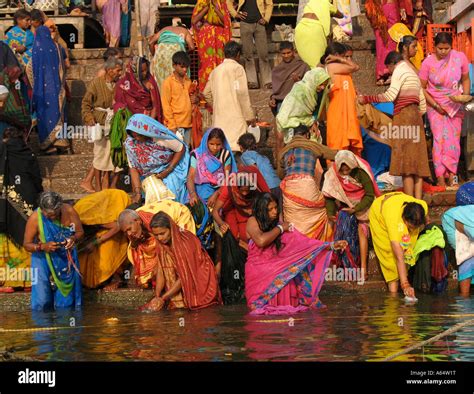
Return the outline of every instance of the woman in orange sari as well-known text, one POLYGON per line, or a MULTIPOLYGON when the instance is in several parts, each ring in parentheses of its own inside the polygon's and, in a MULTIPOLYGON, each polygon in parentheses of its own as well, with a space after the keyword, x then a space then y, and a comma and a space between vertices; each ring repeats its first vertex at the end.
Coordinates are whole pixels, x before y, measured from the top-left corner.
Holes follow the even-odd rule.
POLYGON ((156 285, 155 296, 150 302, 143 306, 144 310, 159 311, 165 307, 169 309, 184 308, 195 310, 222 303, 217 277, 213 262, 202 246, 199 239, 191 232, 179 228, 165 212, 159 212, 152 219, 150 225, 152 234, 157 243, 157 254, 156 285))
POLYGON ((226 2, 225 0, 198 0, 194 9, 191 22, 194 30, 200 64, 199 71, 199 87, 201 92, 204 90, 209 76, 213 69, 219 65, 224 59, 224 46, 231 38, 231 21, 226 2))

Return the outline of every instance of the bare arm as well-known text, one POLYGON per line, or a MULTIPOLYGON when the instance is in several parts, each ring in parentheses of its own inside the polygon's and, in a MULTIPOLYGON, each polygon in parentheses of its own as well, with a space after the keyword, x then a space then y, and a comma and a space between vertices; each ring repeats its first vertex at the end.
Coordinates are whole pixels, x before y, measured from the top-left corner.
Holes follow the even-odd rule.
POLYGON ((469 73, 465 73, 467 74, 463 74, 461 78, 461 82, 463 91, 463 94, 467 94, 466 95, 470 94, 470 80, 469 73))
POLYGON ((187 186, 189 194, 189 201, 192 206, 197 203, 198 199, 197 194, 195 190, 195 177, 196 169, 190 166, 187 179, 187 186))
POLYGON ((329 73, 333 75, 349 75, 359 70, 360 66, 351 60, 343 58, 339 56, 329 55, 326 60, 327 68, 329 73))
POLYGON ((140 176, 137 169, 130 167, 129 170, 131 180, 133 195, 132 201, 135 203, 140 201, 141 199, 141 185, 140 176))
POLYGON ((276 227, 271 230, 267 232, 263 232, 260 228, 257 221, 255 217, 251 217, 247 223, 246 230, 249 236, 255 243, 259 248, 264 248, 268 246, 275 241, 275 240, 281 233, 280 228, 276 227))
POLYGON ((186 32, 185 39, 188 49, 188 51, 194 51, 195 48, 193 39, 191 35, 187 30, 186 32))
MULTIPOLYGON (((404 259, 404 255, 403 250, 399 243, 395 241, 391 241, 391 247, 396 259, 397 270, 399 276, 400 284, 408 283, 407 271, 406 266, 404 259)), ((414 296, 414 291, 413 294, 414 296)))
POLYGON ((209 10, 209 8, 210 7, 206 6, 198 13, 193 17, 192 16, 191 23, 192 25, 196 25, 198 23, 202 20, 209 10))
POLYGON ((186 150, 183 146, 183 148, 181 151, 177 152, 174 153, 171 161, 166 169, 157 175, 161 179, 167 178, 166 177, 171 174, 182 158, 186 150))

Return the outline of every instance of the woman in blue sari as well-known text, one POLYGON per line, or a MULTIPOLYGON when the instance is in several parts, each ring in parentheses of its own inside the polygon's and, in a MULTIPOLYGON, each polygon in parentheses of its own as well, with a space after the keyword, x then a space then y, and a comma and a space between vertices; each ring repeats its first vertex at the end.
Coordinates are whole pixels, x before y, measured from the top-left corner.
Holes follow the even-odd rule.
POLYGON ((449 244, 456 250, 456 260, 458 267, 458 276, 460 295, 468 298, 470 294, 470 286, 474 279, 474 204, 473 181, 464 185, 464 189, 461 187, 458 191, 456 198, 457 206, 446 211, 442 217, 442 225, 448 239, 449 244))
POLYGON ((220 192, 219 191, 220 187, 227 185, 226 181, 228 174, 237 172, 237 165, 230 146, 222 130, 218 128, 210 128, 205 133, 198 148, 191 153, 191 159, 189 171, 187 179, 187 185, 189 193, 189 199, 188 206, 192 213, 197 226, 197 235, 206 249, 213 248, 211 236, 214 228, 211 214, 220 192))
POLYGON ((53 153, 55 149, 59 153, 65 148, 69 148, 69 140, 61 138, 61 133, 65 119, 66 114, 65 105, 65 86, 66 82, 65 75, 65 63, 66 55, 64 49, 61 47, 52 39, 50 30, 44 26, 40 26, 36 31, 32 57, 33 87, 33 109, 36 113, 38 131, 40 142, 40 147, 46 154, 53 153))
POLYGON ((20 9, 14 13, 14 27, 10 29, 6 35, 5 41, 16 54, 24 69, 31 59, 34 40, 34 34, 30 31, 31 21, 31 17, 29 12, 24 9, 20 9))
POLYGON ((187 193, 186 188, 186 178, 189 165, 189 153, 183 141, 179 139, 176 135, 156 120, 144 114, 135 114, 129 120, 127 126, 128 136, 124 143, 125 150, 129 164, 133 193, 132 202, 140 202, 142 187, 145 193, 145 203, 147 204, 159 201, 163 193, 163 183, 172 194, 167 193, 169 197, 181 203, 185 202, 187 193))
POLYGON ((39 202, 39 207, 29 218, 26 226, 23 246, 27 251, 32 253, 31 263, 32 275, 32 286, 31 305, 33 310, 38 310, 77 307, 82 306, 82 295, 79 262, 75 245, 83 237, 84 232, 78 215, 70 205, 64 204, 60 195, 54 192, 45 192, 40 195, 39 202))

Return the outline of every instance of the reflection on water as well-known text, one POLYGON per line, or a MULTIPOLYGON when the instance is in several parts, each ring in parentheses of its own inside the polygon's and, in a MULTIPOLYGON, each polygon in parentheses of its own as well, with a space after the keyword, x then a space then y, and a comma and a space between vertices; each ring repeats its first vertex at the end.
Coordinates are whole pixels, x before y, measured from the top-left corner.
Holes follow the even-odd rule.
MULTIPOLYGON (((180 311, 165 311, 153 314, 140 312, 133 309, 88 305, 81 311, 67 311, 46 313, 36 312, 0 312, 0 347, 13 348, 17 355, 33 357, 40 360, 93 361, 151 360, 156 361, 231 361, 257 360, 306 361, 348 361, 355 360, 378 361, 420 342, 428 339, 457 324, 474 318, 473 301, 452 295, 434 296, 419 296, 420 301, 414 305, 406 305, 401 298, 378 294, 366 295, 347 294, 342 296, 325 296, 324 301, 328 306, 328 310, 296 314, 290 319, 280 316, 248 316, 245 305, 216 307, 194 312, 180 311)), ((474 326, 471 325, 428 345, 398 357, 395 361, 474 361, 474 326)))

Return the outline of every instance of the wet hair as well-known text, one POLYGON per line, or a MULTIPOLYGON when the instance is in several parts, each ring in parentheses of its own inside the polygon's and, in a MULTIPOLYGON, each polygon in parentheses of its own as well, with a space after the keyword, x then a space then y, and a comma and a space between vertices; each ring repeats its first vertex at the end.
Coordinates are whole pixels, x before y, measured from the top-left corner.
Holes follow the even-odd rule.
POLYGON ((396 64, 403 60, 401 53, 395 51, 391 51, 386 57, 384 64, 387 66, 396 64))
POLYGON ((294 44, 292 42, 288 41, 282 41, 279 45, 279 51, 282 51, 286 49, 294 50, 294 44))
POLYGON ((107 59, 104 64, 104 70, 113 69, 119 66, 122 67, 123 65, 123 61, 120 59, 113 57, 111 57, 107 59))
POLYGON ((213 128, 210 132, 208 137, 208 141, 213 138, 215 138, 220 139, 223 144, 226 140, 225 135, 222 129, 218 128, 213 128))
POLYGON ((106 49, 103 54, 103 60, 106 61, 110 58, 115 57, 116 57, 121 54, 121 51, 119 49, 112 47, 110 47, 106 49))
POLYGON ((327 47, 325 52, 319 61, 323 64, 325 64, 326 58, 330 55, 340 55, 342 56, 347 50, 345 45, 341 43, 337 42, 331 42, 327 47))
POLYGON ((6 139, 18 139, 23 138, 23 132, 20 130, 14 127, 7 127, 4 131, 3 138, 6 139))
POLYGON ((18 20, 24 19, 28 17, 31 17, 31 14, 27 11, 24 9, 20 9, 16 11, 13 18, 14 20, 14 25, 17 25, 18 20))
POLYGON ((177 51, 172 57, 172 64, 175 65, 179 65, 185 67, 189 67, 191 63, 191 60, 187 53, 183 51, 177 51))
POLYGON ((300 136, 304 136, 308 135, 309 131, 309 128, 305 125, 301 124, 293 128, 293 132, 294 136, 298 135, 300 136))
MULTIPOLYGON (((270 231, 278 225, 279 218, 280 212, 280 208, 279 203, 277 198, 274 194, 270 193, 265 193, 258 195, 253 204, 252 210, 252 214, 256 219, 260 229, 262 232, 266 232, 270 231), (276 219, 272 220, 269 218, 268 211, 268 207, 271 202, 275 202, 278 210, 278 215, 276 219)), ((282 248, 281 238, 281 233, 274 241, 275 246, 278 252, 282 248)))
POLYGON ((135 220, 140 219, 140 217, 136 211, 132 209, 127 208, 120 213, 117 220, 120 230, 126 222, 127 223, 131 220, 135 220))
POLYGON ((407 35, 405 36, 403 36, 398 45, 398 52, 402 54, 403 52, 403 48, 406 47, 408 48, 412 43, 417 41, 417 38, 413 36, 407 35))
POLYGON ((38 203, 39 207, 43 210, 56 210, 60 208, 63 204, 63 200, 60 194, 57 193, 52 191, 47 191, 40 194, 38 203))
POLYGON ((446 32, 439 32, 435 37, 434 41, 435 45, 436 46, 443 43, 443 44, 447 44, 451 46, 453 45, 453 40, 452 35, 446 32))
POLYGON ((233 41, 232 40, 225 44, 224 51, 225 58, 228 58, 233 59, 237 58, 240 53, 241 55, 242 50, 242 46, 238 43, 235 41, 233 41))
POLYGON ((348 52, 353 52, 353 48, 349 45, 347 44, 343 44, 343 45, 345 48, 345 53, 348 52))
POLYGON ((254 135, 250 133, 246 133, 242 135, 238 139, 237 143, 244 149, 242 150, 256 150, 257 143, 254 135))
POLYGON ((402 218, 409 223, 415 227, 419 227, 425 224, 425 212, 423 207, 421 204, 414 202, 404 202, 403 209, 402 218))
POLYGON ((153 216, 150 223, 150 228, 159 228, 157 227, 171 229, 170 217, 165 213, 160 211, 153 216))
POLYGON ((32 9, 30 13, 31 19, 33 21, 38 21, 42 23, 40 24, 44 24, 44 15, 42 11, 38 9, 32 9))

